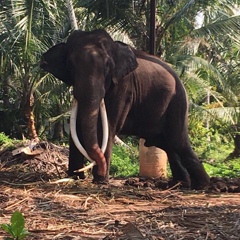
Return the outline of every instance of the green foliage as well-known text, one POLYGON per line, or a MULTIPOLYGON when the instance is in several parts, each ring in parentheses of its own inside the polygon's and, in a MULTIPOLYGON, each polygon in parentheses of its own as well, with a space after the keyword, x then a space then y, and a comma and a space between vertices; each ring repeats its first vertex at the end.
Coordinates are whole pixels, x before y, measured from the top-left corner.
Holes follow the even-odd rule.
POLYGON ((14 148, 16 148, 16 144, 18 144, 22 142, 19 140, 13 139, 6 135, 2 132, 0 132, 0 152, 2 149, 6 149, 10 150, 14 148))
POLYGON ((240 171, 240 159, 238 158, 226 160, 229 155, 234 149, 233 143, 228 136, 223 137, 223 135, 218 132, 217 127, 208 129, 204 126, 202 122, 198 121, 192 119, 190 131, 191 135, 191 141, 193 145, 195 151, 204 164, 205 169, 210 176, 227 177, 239 177, 240 171))
POLYGON ((240 171, 240 158, 229 161, 230 162, 217 161, 214 163, 205 163, 204 166, 206 170, 210 176, 226 177, 230 178, 239 177, 240 171))
POLYGON ((127 143, 129 147, 130 148, 127 147, 116 145, 113 148, 112 161, 111 159, 110 175, 111 175, 115 177, 122 177, 137 176, 139 172, 138 148, 138 144, 132 142, 131 143, 129 139, 127 143))
POLYGON ((13 140, 7 136, 2 132, 0 132, 0 146, 3 145, 7 144, 11 144, 13 140))
POLYGON ((6 239, 13 240, 19 240, 23 239, 30 234, 29 233, 24 227, 25 225, 25 221, 23 216, 19 211, 15 211, 12 216, 11 219, 11 223, 9 224, 1 224, 1 228, 6 232, 10 234, 12 237, 6 239))
POLYGON ((200 158, 204 159, 211 158, 212 151, 219 149, 219 146, 229 145, 229 142, 231 142, 232 138, 230 134, 226 132, 226 129, 224 129, 222 124, 218 121, 214 121, 210 119, 207 117, 203 117, 206 111, 204 113, 204 110, 200 111, 199 110, 192 110, 189 117, 189 134, 192 145, 194 149, 197 153, 200 158))
MULTIPOLYGON (((239 125, 240 120, 239 107, 239 44, 239 1, 235 0, 193 1, 186 0, 182 1, 158 1, 156 15, 157 28, 156 35, 156 48, 159 55, 166 61, 171 63, 173 67, 182 67, 179 71, 191 101, 200 106, 206 104, 206 95, 211 96, 210 103, 214 100, 220 103, 218 108, 212 108, 212 114, 225 119, 228 125, 239 125), (196 23, 196 17, 201 17, 203 21, 202 25, 196 23)), ((39 70, 39 63, 42 53, 57 42, 64 41, 71 31, 65 1, 51 0, 47 1, 7 0, 0 4, 0 27, 1 31, 0 42, 0 73, 0 111, 4 113, 3 120, 0 124, 0 130, 16 138, 21 138, 23 134, 27 137, 29 133, 26 122, 25 106, 29 105, 30 96, 34 96, 33 107, 37 131, 40 137, 50 139, 51 127, 46 124, 49 118, 60 116, 69 109, 71 91, 52 76, 39 70)), ((130 39, 136 48, 149 50, 149 1, 114 0, 110 1, 101 0, 97 1, 89 0, 78 1, 74 0, 73 4, 77 19, 79 28, 83 30, 92 30, 98 28, 105 28, 112 34, 120 33, 130 39)))
POLYGON ((236 158, 228 160, 226 160, 226 159, 229 154, 233 149, 228 145, 221 145, 217 150, 217 148, 211 152, 211 158, 207 160, 204 164, 204 166, 206 170, 210 176, 227 177, 239 177, 240 173, 240 158, 236 158))

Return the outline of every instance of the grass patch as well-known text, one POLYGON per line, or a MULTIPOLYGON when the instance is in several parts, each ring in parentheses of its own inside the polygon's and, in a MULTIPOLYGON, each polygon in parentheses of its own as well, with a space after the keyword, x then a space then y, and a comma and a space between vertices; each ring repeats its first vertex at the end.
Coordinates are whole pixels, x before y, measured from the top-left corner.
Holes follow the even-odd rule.
POLYGON ((204 163, 204 166, 209 176, 228 177, 232 178, 239 177, 240 175, 240 158, 235 158, 237 159, 230 160, 227 162, 206 163, 204 163))
POLYGON ((212 151, 212 152, 210 156, 212 157, 205 161, 204 162, 204 166, 206 170, 210 176, 227 177, 239 177, 240 175, 240 158, 236 158, 227 160, 226 159, 231 152, 227 149, 228 150, 224 150, 224 147, 218 150, 212 151))
POLYGON ((0 146, 7 144, 10 144, 14 141, 2 132, 0 132, 0 146))
POLYGON ((120 146, 118 145, 114 145, 113 150, 111 164, 110 171, 110 175, 114 177, 126 177, 137 176, 139 173, 139 164, 138 149, 138 145, 127 139, 126 142, 124 139, 124 141, 129 147, 120 146))
POLYGON ((0 132, 0 151, 6 148, 9 149, 13 149, 17 143, 21 142, 21 141, 13 139, 12 139, 6 135, 2 132, 0 132))
MULTIPOLYGON (((230 153, 233 151, 234 147, 232 144, 222 144, 220 145, 219 145, 214 148, 210 148, 203 154, 201 154, 205 156, 203 158, 204 166, 207 172, 210 176, 227 177, 239 177, 240 175, 240 158, 237 158, 226 160, 230 153)), ((201 155, 200 153, 199 156, 201 155)))

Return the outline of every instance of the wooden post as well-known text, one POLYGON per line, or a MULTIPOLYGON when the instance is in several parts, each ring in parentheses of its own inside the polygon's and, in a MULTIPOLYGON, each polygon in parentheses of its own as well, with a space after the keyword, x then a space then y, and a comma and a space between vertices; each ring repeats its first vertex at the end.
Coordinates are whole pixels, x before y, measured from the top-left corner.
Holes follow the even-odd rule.
POLYGON ((150 37, 149 35, 150 42, 149 47, 150 45, 150 52, 149 50, 150 54, 151 54, 155 55, 156 51, 156 0, 151 0, 150 5, 150 37))

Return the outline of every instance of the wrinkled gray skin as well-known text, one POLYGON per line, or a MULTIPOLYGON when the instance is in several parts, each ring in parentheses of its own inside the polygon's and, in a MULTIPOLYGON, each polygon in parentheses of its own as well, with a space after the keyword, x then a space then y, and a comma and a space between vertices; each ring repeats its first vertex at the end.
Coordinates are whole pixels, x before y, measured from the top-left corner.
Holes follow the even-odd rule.
MULTIPOLYGON (((115 135, 134 135, 146 139, 146 146, 156 146, 164 149, 167 153, 174 180, 186 182, 188 186, 200 190, 209 184, 209 178, 202 164, 192 150, 189 140, 187 126, 187 116, 188 106, 186 93, 182 84, 175 72, 165 63, 156 57, 134 49, 120 42, 116 42, 103 30, 88 32, 77 30, 70 35, 66 43, 61 43, 49 49, 42 57, 41 68, 68 84, 73 86, 73 95, 78 102, 77 131, 79 139, 85 148, 88 154, 98 164, 93 169, 94 182, 101 182, 108 181, 113 139, 115 135), (103 154, 100 149, 102 134, 101 124, 99 120, 99 107, 101 98, 105 98, 109 127, 109 138, 106 152, 103 154)), ((84 166, 84 157, 79 153, 70 137, 69 175, 75 175, 74 171, 84 166)), ((83 179, 84 173, 78 173, 83 179)))

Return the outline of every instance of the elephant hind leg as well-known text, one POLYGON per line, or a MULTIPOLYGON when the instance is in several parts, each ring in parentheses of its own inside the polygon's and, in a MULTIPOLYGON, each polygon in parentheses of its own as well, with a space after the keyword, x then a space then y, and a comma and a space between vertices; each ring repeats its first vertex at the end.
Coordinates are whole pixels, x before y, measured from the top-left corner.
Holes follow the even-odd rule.
POLYGON ((209 183, 210 179, 206 171, 205 170, 203 165, 193 150, 190 144, 190 142, 187 135, 178 143, 180 144, 176 144, 174 151, 177 155, 179 157, 179 161, 184 168, 188 173, 190 177, 191 181, 191 188, 194 189, 202 189, 206 187, 209 183))
POLYGON ((190 188, 191 186, 191 181, 189 173, 187 171, 182 164, 181 161, 180 157, 175 153, 174 152, 170 152, 168 151, 167 153, 168 159, 170 166, 172 174, 173 180, 175 183, 180 182, 181 182, 183 186, 190 188))
POLYGON ((183 154, 180 155, 181 161, 184 167, 185 167, 189 174, 191 179, 191 188, 196 189, 202 189, 206 187, 209 184, 210 180, 210 179, 207 173, 204 168, 203 164, 202 163, 198 158, 193 151, 188 151, 187 153, 183 154))
POLYGON ((202 163, 194 152, 191 146, 187 133, 180 135, 179 138, 175 138, 174 140, 167 138, 165 138, 166 144, 166 151, 168 155, 171 168, 173 174, 173 178, 181 181, 188 182, 190 179, 192 189, 202 189, 206 187, 209 183, 210 179, 202 163), (175 139, 179 139, 178 141, 175 139))
POLYGON ((168 151, 167 152, 169 162, 172 173, 173 179, 176 182, 182 182, 184 186, 189 187, 193 189, 203 189, 209 184, 210 180, 210 179, 204 168, 203 164, 201 163, 195 154, 195 153, 190 150, 185 154, 168 151))
MULTIPOLYGON (((187 119, 187 106, 186 101, 184 106, 180 106, 176 100, 169 105, 169 111, 167 115, 165 133, 166 131, 166 138, 165 136, 166 146, 169 152, 173 152, 179 157, 181 165, 185 168, 190 176, 191 182, 191 188, 198 189, 202 189, 208 185, 210 181, 209 177, 205 170, 203 164, 199 160, 192 148, 190 142, 188 134, 187 119)), ((174 156, 172 162, 176 163, 174 156)), ((178 166, 180 172, 182 171, 178 166)))
POLYGON ((170 166, 172 174, 173 180, 173 182, 181 182, 183 186, 187 187, 191 187, 191 183, 190 176, 188 172, 184 166, 178 154, 174 151, 172 147, 170 148, 167 146, 169 145, 168 143, 169 139, 165 138, 163 134, 159 134, 154 137, 148 138, 146 138, 145 145, 146 147, 155 146, 162 149, 163 150, 167 153, 168 159, 170 166))

